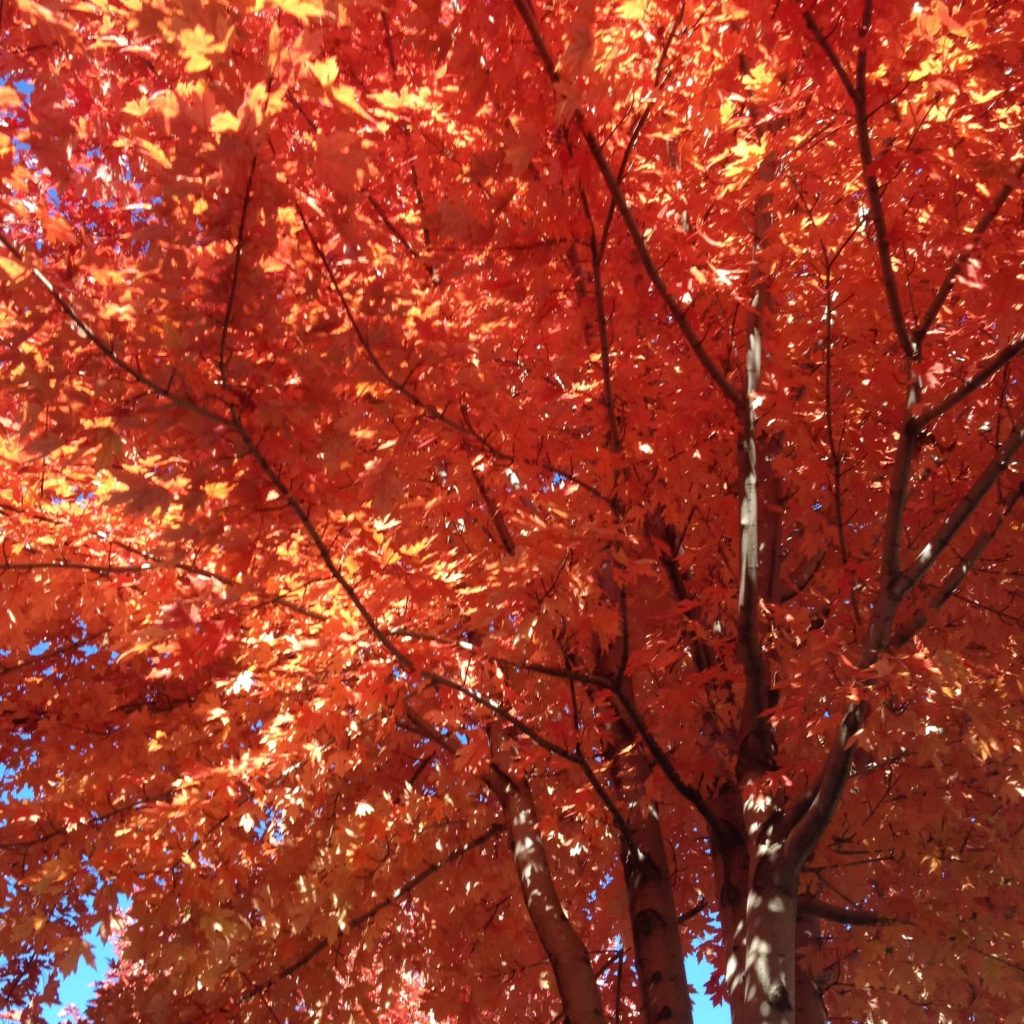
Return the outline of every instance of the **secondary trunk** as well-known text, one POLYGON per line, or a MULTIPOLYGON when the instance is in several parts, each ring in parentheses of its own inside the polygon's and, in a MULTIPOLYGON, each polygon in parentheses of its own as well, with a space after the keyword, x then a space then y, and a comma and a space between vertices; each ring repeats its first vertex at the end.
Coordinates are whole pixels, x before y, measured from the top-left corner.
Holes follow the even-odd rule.
POLYGON ((798 912, 797 924, 796 973, 796 1005, 795 1024, 827 1024, 827 1014, 822 995, 822 977, 815 977, 814 968, 818 961, 823 945, 821 918, 815 914, 798 912))
POLYGON ((496 786, 503 806, 517 873, 526 907, 537 934, 552 966, 563 1007, 565 1024, 603 1024, 604 1016, 600 994, 588 953, 565 913, 555 887, 539 830, 536 811, 528 783, 503 776, 496 786))
MULTIPOLYGON (((678 914, 657 805, 647 796, 646 783, 652 768, 634 745, 635 737, 621 722, 615 730, 614 741, 618 754, 614 761, 613 775, 617 796, 625 809, 624 822, 626 834, 620 837, 620 856, 623 868, 639 991, 645 1024, 692 1024, 692 1011, 679 934, 678 914)), ((623 688, 630 700, 632 696, 627 680, 623 688)))
POLYGON ((809 971, 798 962, 796 970, 796 1003, 795 1024, 827 1024, 827 1015, 822 996, 816 981, 809 971))
POLYGON ((692 1012, 679 935, 678 919, 660 824, 655 807, 647 803, 630 814, 631 844, 623 839, 622 857, 637 970, 645 1018, 648 1024, 692 1024, 692 1012))

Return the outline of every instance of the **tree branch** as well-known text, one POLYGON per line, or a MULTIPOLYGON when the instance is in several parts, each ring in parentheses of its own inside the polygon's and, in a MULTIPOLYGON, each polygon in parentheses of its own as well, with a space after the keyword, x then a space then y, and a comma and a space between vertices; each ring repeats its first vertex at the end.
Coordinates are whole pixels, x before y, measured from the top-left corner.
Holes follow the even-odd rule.
POLYGON ((1015 177, 1017 181, 1005 184, 996 195, 992 203, 973 230, 965 246, 955 257, 928 307, 914 331, 911 339, 914 350, 919 353, 926 337, 942 309, 965 263, 977 250, 983 235, 994 221, 1016 187, 1021 176, 1024 172, 1024 161, 1018 165, 1015 177))
POLYGON ((44 288, 71 324, 77 334, 92 344, 127 375, 153 393, 201 417, 223 426, 231 426, 230 418, 210 410, 181 393, 172 391, 171 386, 174 376, 173 371, 166 384, 160 384, 117 354, 112 344, 101 337, 81 316, 70 302, 41 270, 27 263, 23 253, 4 231, 0 230, 0 243, 44 288))
POLYGON ((759 259, 772 223, 769 187, 776 177, 778 160, 766 153, 759 166, 757 178, 762 190, 755 200, 753 215, 753 250, 749 274, 750 306, 747 314, 744 399, 744 430, 739 442, 738 463, 740 550, 738 572, 737 640, 745 678, 742 707, 739 770, 741 778, 752 770, 771 768, 774 763, 774 743, 773 729, 765 714, 773 698, 760 634, 760 504, 758 473, 758 407, 762 368, 768 281, 759 259))
MULTIPOLYGON (((627 229, 647 276, 667 308, 671 318, 717 388, 738 413, 742 413, 744 406, 742 395, 727 379, 723 371, 708 353, 680 303, 675 297, 657 267, 643 234, 623 193, 618 177, 611 167, 596 136, 587 126, 582 112, 577 107, 572 114, 604 181, 610 196, 627 229)), ((561 79, 528 0, 513 0, 532 40, 548 77, 554 85, 561 79)))
POLYGON ((801 869, 812 852, 835 812, 849 771, 855 745, 853 741, 861 726, 867 706, 861 701, 851 705, 843 716, 833 743, 818 780, 802 801, 798 802, 782 824, 781 834, 785 836, 781 861, 783 870, 794 885, 801 869))
POLYGON ((268 480, 283 498, 316 548, 326 568, 345 594, 372 635, 381 645, 405 670, 416 671, 411 658, 395 644, 388 632, 383 629, 361 599, 355 588, 338 567, 322 535, 313 523, 308 512, 300 503, 278 472, 269 462, 244 425, 239 414, 234 412, 230 422, 249 454, 259 466, 268 480))
POLYGON ((592 221, 589 243, 594 294, 595 309, 600 347, 602 386, 608 429, 609 449, 616 454, 621 452, 622 444, 616 411, 611 366, 610 343, 604 297, 604 289, 601 271, 602 259, 592 221))
POLYGON ((549 740, 531 725, 508 710, 504 705, 476 689, 436 673, 421 670, 420 674, 436 687, 449 689, 468 697, 475 703, 486 708, 521 734, 532 740, 537 746, 562 760, 575 764, 580 764, 580 757, 572 751, 549 740))
MULTIPOLYGON (((406 898, 421 884, 468 853, 484 845, 506 829, 503 822, 496 822, 480 835, 450 852, 445 858, 433 863, 412 877, 395 891, 393 895, 380 901, 347 922, 346 928, 350 932, 363 927, 380 912, 406 898)), ((273 976, 243 992, 237 1001, 243 1004, 266 991, 278 982, 295 974, 331 945, 327 939, 322 939, 300 956, 283 967, 273 976)))
MULTIPOLYGON (((873 664, 881 651, 892 642, 891 629, 895 610, 902 599, 921 579, 943 552, 1024 444, 1024 420, 1020 420, 1014 427, 982 474, 947 519, 930 543, 926 544, 909 570, 899 575, 878 603, 886 608, 884 616, 876 618, 875 626, 865 639, 858 667, 865 670, 873 664)), ((810 854, 834 813, 849 771, 858 732, 867 710, 866 701, 860 700, 851 704, 844 714, 819 779, 802 801, 796 804, 784 823, 783 834, 787 835, 783 856, 790 870, 797 872, 810 854)), ((958 578, 952 573, 945 582, 952 585, 946 597, 954 591, 966 574, 966 570, 958 578)))
POLYGON ((220 382, 223 387, 227 384, 227 340, 234 308, 244 243, 246 220, 252 194, 252 189, 258 158, 258 148, 254 148, 245 188, 234 252, 228 296, 221 326, 218 350, 218 363, 220 371, 220 382))
POLYGON ((514 556, 516 552, 515 544, 503 514, 501 510, 490 494, 480 473, 471 465, 469 470, 472 478, 479 492, 505 552, 510 556, 514 556))
MULTIPOLYGON (((141 547, 109 537, 104 542, 111 547, 135 555, 155 567, 172 569, 185 575, 216 581, 226 586, 238 586, 239 580, 192 563, 168 559, 141 547)), ((326 622, 328 617, 280 594, 260 593, 253 584, 252 591, 261 597, 259 605, 272 604, 318 622, 326 622)), ((56 517, 26 510, 0 500, 0 510, 44 522, 52 526, 68 526, 65 521, 56 517)), ((145 566, 117 565, 112 571, 135 573, 148 570, 145 566)), ((7 561, 0 564, 0 572, 4 568, 32 569, 39 563, 25 563, 19 566, 7 561)), ((93 564, 83 564, 79 567, 84 571, 95 571, 93 564)), ((57 568, 72 567, 63 559, 60 565, 52 566, 57 568)))
POLYGON ((556 888, 544 846, 536 810, 528 782, 515 780, 502 773, 505 785, 499 794, 504 811, 515 864, 526 909, 554 972, 565 1015, 566 1024, 604 1024, 604 1014, 596 977, 588 953, 566 913, 556 888))
MULTIPOLYGON (((1024 495, 1024 482, 1012 492, 994 517, 988 528, 978 535, 967 552, 947 574, 929 604, 933 611, 939 609, 951 597, 955 594, 961 584, 972 570, 1002 525, 1010 516, 1017 503, 1024 495)), ((923 613, 918 613, 910 625, 893 638, 891 646, 898 647, 907 642, 927 622, 927 616, 923 613)))
POLYGON ((898 919, 879 915, 859 908, 846 908, 809 896, 801 896, 798 901, 798 915, 816 917, 847 925, 874 926, 901 923, 898 919))
POLYGON ((972 375, 944 399, 919 409, 912 418, 920 430, 949 411, 981 387, 995 374, 1024 350, 1024 334, 1019 339, 1005 346, 987 361, 972 375))
POLYGON ((1013 424, 1009 435, 999 447, 993 458, 955 509, 948 515, 944 524, 921 550, 915 560, 896 582, 894 594, 898 600, 914 587, 943 553, 970 516, 977 508, 1024 444, 1024 417, 1013 424))
POLYGON ((679 914, 677 920, 677 924, 682 925, 698 915, 707 907, 707 899, 701 898, 696 904, 687 910, 679 914))
POLYGON ((639 735, 656 763, 676 790, 702 817, 715 837, 723 837, 723 826, 709 804, 699 790, 685 782, 678 773, 668 756, 628 697, 620 691, 612 691, 613 702, 618 706, 623 723, 634 734, 639 735))
POLYGON ((807 25, 812 36, 821 48, 834 69, 844 89, 853 101, 857 102, 857 91, 853 81, 845 67, 844 67, 831 43, 822 31, 810 11, 804 10, 803 15, 804 20, 807 25))
POLYGON ((866 39, 871 26, 871 1, 867 0, 860 29, 861 43, 853 82, 831 44, 823 33, 810 12, 804 11, 804 19, 813 37, 829 59, 853 104, 858 148, 867 195, 870 218, 873 225, 881 278, 893 328, 904 354, 909 358, 916 358, 918 349, 908 330, 892 262, 891 249, 880 184, 873 170, 874 158, 870 137, 866 79, 867 61, 866 39))
POLYGON ((604 676, 532 661, 515 661, 500 655, 489 653, 472 641, 463 637, 449 638, 421 631, 405 629, 389 630, 390 635, 428 642, 454 646, 466 651, 475 652, 479 657, 512 671, 532 672, 537 674, 603 688, 607 687, 614 681, 604 676))
POLYGON ((824 363, 825 417, 826 433, 833 479, 833 496, 837 525, 837 539, 844 568, 849 562, 842 494, 842 460, 835 433, 833 398, 833 354, 834 340, 833 336, 832 261, 826 250, 825 255, 825 273, 823 287, 825 294, 825 333, 824 340, 825 356, 824 363))
MULTIPOLYGON (((467 421, 463 422, 454 419, 424 400, 410 388, 387 370, 370 344, 366 333, 356 318, 334 270, 312 228, 300 203, 296 203, 295 207, 304 231, 326 275, 330 288, 334 293, 355 335, 359 345, 381 380, 428 418, 443 425, 449 430, 475 441, 484 451, 503 462, 516 464, 514 455, 495 446, 467 421)), ((547 473, 555 474, 573 483, 605 504, 611 504, 611 500, 592 485, 579 477, 572 469, 541 460, 537 464, 547 473)))

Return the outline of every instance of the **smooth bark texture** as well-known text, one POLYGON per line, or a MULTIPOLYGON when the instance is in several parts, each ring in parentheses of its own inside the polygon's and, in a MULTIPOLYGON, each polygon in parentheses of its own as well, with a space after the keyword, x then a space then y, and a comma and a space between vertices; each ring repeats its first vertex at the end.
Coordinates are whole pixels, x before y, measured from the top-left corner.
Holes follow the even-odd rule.
POLYGON ((796 970, 796 1003, 794 1020, 796 1024, 827 1024, 827 1014, 822 996, 813 977, 805 967, 798 963, 796 970))
POLYGON ((794 1024, 796 986, 795 949, 796 898, 774 886, 755 887, 748 892, 744 918, 745 952, 743 994, 742 1004, 734 1009, 734 1024, 794 1024))
POLYGON ((565 913, 554 884, 550 867, 539 831, 537 814, 527 781, 514 781, 506 776, 500 793, 517 873, 525 905, 540 941, 551 963, 564 1010, 566 1024, 603 1024, 604 1018, 600 995, 588 953, 565 913))
MULTIPOLYGON (((654 767, 635 745, 639 738, 621 721, 612 729, 615 749, 626 752, 619 755, 615 781, 620 801, 625 805, 624 827, 620 836, 620 854, 623 870, 642 1009, 647 1024, 692 1024, 692 1012, 680 938, 677 906, 667 859, 663 832, 657 806, 647 795, 646 784, 654 767)), ((632 708, 634 697, 631 681, 626 678, 617 695, 632 708)))
POLYGON ((720 920, 733 939, 725 977, 734 1024, 794 1024, 796 1017, 796 988, 797 890, 798 868, 786 854, 785 829, 770 812, 768 802, 749 797, 744 801, 739 820, 733 824, 742 828, 743 839, 721 852, 716 859, 720 876, 727 878, 722 888, 723 902, 729 900, 720 920), (739 877, 745 866, 746 879, 739 877))
POLYGON ((622 843, 622 856, 633 941, 643 1003, 644 1017, 648 1024, 676 1022, 692 1024, 692 1012, 686 979, 675 904, 660 823, 655 805, 647 804, 632 815, 631 843, 622 843))
POLYGON ((796 999, 795 1024, 827 1024, 827 1014, 822 994, 822 978, 813 973, 811 965, 813 955, 821 950, 823 943, 821 919, 817 912, 809 912, 807 908, 814 906, 817 911, 824 907, 820 902, 803 899, 798 902, 797 927, 797 952, 795 992, 796 999))

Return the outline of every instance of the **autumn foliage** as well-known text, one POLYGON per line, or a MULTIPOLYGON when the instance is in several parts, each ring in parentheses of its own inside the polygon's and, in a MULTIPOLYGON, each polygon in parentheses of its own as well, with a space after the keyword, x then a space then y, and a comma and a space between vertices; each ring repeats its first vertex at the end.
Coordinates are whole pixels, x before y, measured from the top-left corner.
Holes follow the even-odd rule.
POLYGON ((690 1022, 686 954, 713 964, 712 992, 741 1024, 1011 1021, 1024 1001, 1022 671, 1024 369, 1024 6, 1017 0, 576 0, 81 0, 0 2, 0 771, 0 1006, 31 1019, 99 933, 117 936, 121 961, 90 1013, 96 1022, 437 1021, 690 1022))

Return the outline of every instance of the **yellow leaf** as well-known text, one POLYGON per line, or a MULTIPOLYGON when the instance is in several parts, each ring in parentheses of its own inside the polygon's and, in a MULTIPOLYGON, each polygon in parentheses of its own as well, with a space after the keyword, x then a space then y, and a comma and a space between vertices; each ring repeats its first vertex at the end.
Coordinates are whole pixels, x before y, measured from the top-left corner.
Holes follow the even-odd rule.
POLYGON ((182 31, 178 38, 180 48, 182 56, 186 58, 185 71, 190 72, 201 72, 211 67, 211 62, 208 55, 215 50, 215 36, 200 25, 182 31))
POLYGON ((374 120, 369 113, 362 107, 358 99, 356 91, 352 86, 344 85, 338 85, 331 90, 334 100, 340 105, 350 110, 368 121, 374 120))
POLYGON ((210 130, 215 133, 234 132, 238 131, 240 124, 239 118, 234 114, 228 111, 219 111, 210 119, 210 130))
POLYGON ((639 21, 643 19, 646 5, 645 0, 624 0, 618 5, 617 14, 621 17, 627 20, 639 21))
POLYGON ((144 139, 137 139, 136 144, 155 162, 166 169, 170 169, 172 165, 170 160, 160 147, 148 140, 144 139))
POLYGON ((338 77, 339 73, 339 67, 336 57, 330 57, 324 60, 311 62, 308 66, 310 71, 325 89, 330 87, 338 77))
POLYGON ((8 85, 2 85, 0 88, 0 108, 5 109, 9 109, 21 106, 21 98, 16 89, 8 85))
POLYGON ((414 557, 429 547, 433 542, 433 536, 428 536, 416 542, 400 546, 399 550, 402 555, 408 557, 414 557))
POLYGON ((312 18, 319 18, 325 16, 324 4, 315 0, 257 0, 255 8, 257 12, 271 5, 303 22, 307 22, 312 18))
POLYGON ((130 101, 123 106, 122 112, 132 117, 142 117, 147 113, 150 107, 148 98, 142 98, 130 101))
POLYGON ((722 175, 727 178, 733 178, 752 171, 753 167, 759 162, 765 151, 765 141, 751 142, 741 138, 733 148, 730 161, 722 175))
POLYGON ((203 484, 202 488, 207 498, 217 501, 227 500, 230 496, 232 491, 232 486, 230 483, 221 481, 210 481, 203 484))
POLYGON ((907 81, 912 82, 917 81, 933 75, 937 75, 943 73, 943 66, 941 62, 937 57, 929 56, 922 61, 918 68, 910 72, 907 76, 907 81))
POLYGON ((0 255, 0 267, 12 280, 17 280, 24 276, 27 272, 26 268, 16 261, 5 256, 0 255))
POLYGON ((985 91, 970 89, 968 91, 973 102, 980 104, 987 104, 997 97, 1001 95, 1004 90, 994 88, 985 91))

